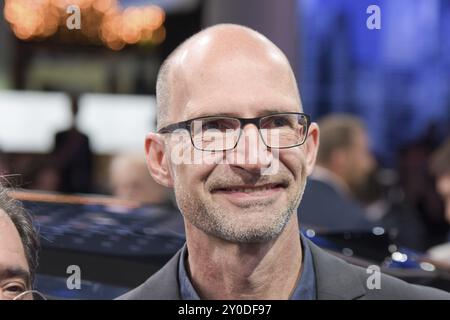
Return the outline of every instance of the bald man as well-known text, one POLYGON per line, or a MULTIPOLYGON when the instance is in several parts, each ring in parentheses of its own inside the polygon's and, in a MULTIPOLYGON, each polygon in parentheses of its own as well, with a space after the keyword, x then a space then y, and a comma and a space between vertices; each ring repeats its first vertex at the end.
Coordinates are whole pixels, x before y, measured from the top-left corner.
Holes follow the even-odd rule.
POLYGON ((373 290, 366 285, 368 274, 365 269, 352 266, 320 249, 299 234, 299 227, 295 213, 305 188, 306 178, 313 170, 319 141, 319 128, 303 112, 294 74, 284 54, 264 36, 246 27, 228 24, 211 27, 196 34, 179 46, 162 65, 157 81, 158 132, 148 134, 146 141, 147 164, 151 174, 158 183, 174 189, 177 202, 185 221, 186 245, 160 270, 139 287, 124 295, 120 299, 358 299, 385 298, 450 298, 449 294, 433 289, 415 286, 387 276, 381 276, 381 287, 373 290))

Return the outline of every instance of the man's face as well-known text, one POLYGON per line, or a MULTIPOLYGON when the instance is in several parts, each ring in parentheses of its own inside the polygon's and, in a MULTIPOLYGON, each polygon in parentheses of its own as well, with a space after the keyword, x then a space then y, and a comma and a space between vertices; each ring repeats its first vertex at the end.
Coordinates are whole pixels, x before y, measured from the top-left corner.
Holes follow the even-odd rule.
POLYGON ((25 254, 24 248, 17 230, 12 222, 3 210, 0 209, 0 300, 5 300, 12 299, 23 292, 30 289, 30 279, 29 269, 25 254))
POLYGON ((367 135, 362 129, 356 129, 353 138, 353 144, 346 151, 346 162, 345 179, 351 188, 356 188, 360 187, 366 183, 369 175, 373 170, 375 165, 375 161, 372 155, 369 147, 369 143, 367 135))
MULTIPOLYGON (((264 146, 254 125, 247 125, 244 129, 238 145, 234 150, 223 152, 207 152, 194 149, 190 143, 185 141, 184 152, 193 154, 194 158, 203 158, 203 164, 174 164, 170 165, 177 202, 186 219, 197 228, 208 234, 228 241, 245 243, 267 241, 279 235, 297 207, 304 189, 307 174, 306 155, 314 153, 314 146, 309 148, 311 136, 304 145, 288 149, 272 150, 264 146), (275 173, 264 175, 261 171, 270 166, 277 169, 275 173), (246 160, 217 164, 224 159, 244 159, 246 160)), ((208 64, 205 68, 184 70, 184 76, 189 80, 187 90, 177 98, 176 118, 171 123, 201 116, 224 115, 246 118, 262 116, 275 112, 300 112, 300 104, 293 78, 285 69, 275 62, 275 65, 258 63, 246 57, 234 56, 222 63, 208 64)), ((176 145, 169 140, 166 154, 171 152, 176 145)))
POLYGON ((450 173, 446 173, 438 177, 436 183, 438 193, 440 194, 444 201, 445 209, 445 215, 448 222, 450 223, 450 173))

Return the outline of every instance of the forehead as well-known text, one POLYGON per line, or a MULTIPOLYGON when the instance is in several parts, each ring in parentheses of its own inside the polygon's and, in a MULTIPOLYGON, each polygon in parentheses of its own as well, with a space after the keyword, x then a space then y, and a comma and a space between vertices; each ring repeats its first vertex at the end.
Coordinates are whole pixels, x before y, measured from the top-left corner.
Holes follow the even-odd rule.
POLYGON ((18 232, 10 218, 6 214, 1 208, 0 211, 0 269, 4 269, 8 267, 20 267, 28 271, 28 266, 24 250, 23 245, 18 232))
POLYGON ((172 107, 171 118, 176 121, 180 121, 199 116, 219 114, 226 114, 244 117, 252 117, 262 115, 271 111, 299 111, 301 107, 294 76, 287 61, 276 52, 255 50, 254 54, 248 50, 236 48, 225 49, 221 47, 217 49, 205 50, 205 52, 199 52, 200 48, 188 49, 180 54, 180 58, 173 74, 172 107))

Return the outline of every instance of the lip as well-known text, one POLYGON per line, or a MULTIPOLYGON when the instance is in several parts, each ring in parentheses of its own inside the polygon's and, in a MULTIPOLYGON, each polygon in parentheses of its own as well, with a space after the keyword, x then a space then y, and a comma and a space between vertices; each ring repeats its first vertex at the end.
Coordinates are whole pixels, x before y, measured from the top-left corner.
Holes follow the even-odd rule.
POLYGON ((256 185, 244 185, 230 186, 222 188, 213 189, 212 193, 222 195, 224 196, 233 202, 243 200, 247 201, 265 199, 269 198, 274 197, 279 194, 282 190, 286 188, 283 184, 277 184, 273 183, 271 184, 267 184, 255 186, 256 185))

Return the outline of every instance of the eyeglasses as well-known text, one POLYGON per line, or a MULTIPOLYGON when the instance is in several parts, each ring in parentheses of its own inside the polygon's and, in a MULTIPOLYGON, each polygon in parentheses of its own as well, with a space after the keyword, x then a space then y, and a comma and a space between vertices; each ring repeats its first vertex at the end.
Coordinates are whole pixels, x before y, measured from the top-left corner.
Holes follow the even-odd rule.
POLYGON ((27 290, 29 291, 25 291, 15 296, 12 300, 47 300, 47 298, 40 292, 36 290, 27 290))
POLYGON ((263 142, 268 148, 283 149, 299 146, 305 142, 310 124, 310 116, 303 113, 288 112, 286 113, 277 113, 255 118, 243 118, 220 116, 208 116, 196 118, 168 125, 157 131, 161 134, 168 133, 172 133, 177 130, 181 129, 189 131, 192 144, 196 149, 204 151, 226 151, 234 149, 237 145, 242 134, 242 128, 248 124, 253 124, 257 127, 263 142))

